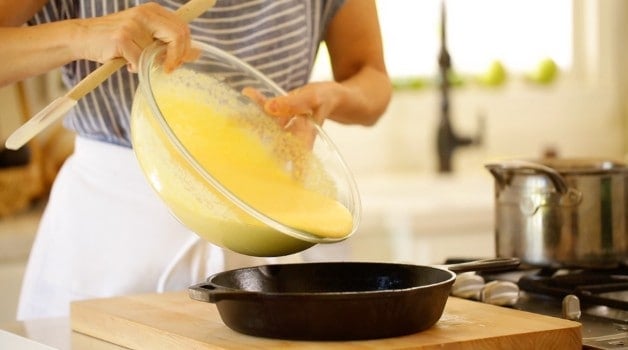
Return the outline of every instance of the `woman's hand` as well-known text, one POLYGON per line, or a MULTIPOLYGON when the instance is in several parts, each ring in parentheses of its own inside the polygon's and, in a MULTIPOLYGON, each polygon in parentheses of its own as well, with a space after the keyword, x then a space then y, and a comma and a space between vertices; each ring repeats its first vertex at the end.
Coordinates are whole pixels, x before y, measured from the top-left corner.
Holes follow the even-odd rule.
POLYGON ((271 98, 267 98, 258 91, 252 88, 244 88, 242 93, 249 98, 257 103, 268 114, 276 117, 280 124, 285 126, 292 117, 297 116, 307 116, 312 118, 317 124, 322 125, 324 121, 335 108, 344 89, 340 84, 333 82, 318 82, 307 84, 290 92, 286 95, 271 98))
POLYGON ((367 126, 374 125, 383 114, 391 98, 392 86, 384 64, 380 31, 375 3, 373 0, 347 0, 331 22, 325 39, 333 69, 334 81, 313 82, 291 91, 287 95, 269 99, 257 98, 258 104, 263 105, 265 112, 276 117, 283 126, 294 116, 310 116, 317 124, 322 125, 325 119, 330 119, 343 124, 358 124, 367 126))
MULTIPOLYGON (((137 71, 139 58, 142 50, 156 40, 160 40, 167 44, 166 56, 164 60, 164 69, 169 72, 185 61, 193 60, 198 55, 197 51, 191 48, 191 39, 188 25, 171 11, 154 3, 148 3, 103 17, 57 21, 35 26, 20 27, 21 23, 17 20, 10 21, 0 14, 0 36, 2 40, 2 49, 0 53, 0 87, 30 77, 44 73, 73 61, 82 59, 95 61, 103 63, 111 59, 122 57, 129 62, 128 68, 132 71, 137 71), (5 27, 1 25, 12 25, 15 27, 5 27)), ((32 13, 41 7, 45 1, 37 0, 18 4, 28 7, 27 13, 32 13)), ((12 1, 0 2, 0 12, 16 9, 18 2, 12 1)), ((18 18, 27 16, 23 13, 18 18)))
POLYGON ((113 58, 124 57, 129 63, 129 70, 137 72, 139 58, 143 49, 154 41, 159 40, 167 44, 166 56, 163 64, 166 71, 171 71, 185 61, 193 60, 198 53, 191 48, 190 30, 186 22, 180 19, 171 11, 155 3, 147 3, 117 13, 105 16, 72 21, 79 27, 74 46, 77 58, 86 59, 103 63, 113 58))
POLYGON ((329 117, 335 110, 343 96, 347 93, 346 89, 341 85, 335 82, 320 82, 310 83, 303 86, 290 92, 284 96, 280 96, 269 99, 263 104, 265 112, 278 118, 284 120, 296 115, 307 116, 311 117, 317 124, 322 125, 325 119, 329 117))
POLYGON ((336 115, 340 111, 344 111, 347 106, 361 106, 368 105, 368 101, 364 101, 365 96, 360 89, 355 89, 341 83, 330 81, 323 82, 313 82, 291 91, 286 95, 268 98, 253 88, 244 88, 242 93, 263 108, 266 113, 277 118, 278 123, 284 128, 303 140, 310 148, 315 140, 316 131, 309 119, 321 127, 326 119, 331 119, 343 123, 355 123, 360 118, 350 119, 345 119, 342 114, 336 115))
POLYGON ((316 95, 315 90, 310 84, 291 92, 285 96, 274 97, 269 99, 264 96, 260 91, 250 87, 242 88, 242 94, 250 99, 262 108, 269 115, 276 117, 277 122, 284 130, 288 131, 297 137, 306 148, 312 148, 316 139, 316 130, 314 123, 321 125, 325 119, 323 113, 321 118, 316 117, 315 104, 310 104, 316 100, 316 98, 312 99, 308 94, 316 95))

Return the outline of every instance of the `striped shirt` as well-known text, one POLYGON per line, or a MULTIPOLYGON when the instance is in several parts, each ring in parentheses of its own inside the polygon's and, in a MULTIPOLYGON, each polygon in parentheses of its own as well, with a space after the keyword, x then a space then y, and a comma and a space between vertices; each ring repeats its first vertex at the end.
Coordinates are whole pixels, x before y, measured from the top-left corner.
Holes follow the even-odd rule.
MULTIPOLYGON (((231 53, 255 67, 287 91, 303 85, 308 81, 320 42, 323 40, 327 26, 345 0, 218 0, 215 6, 190 24, 193 39, 216 47, 231 53)), ((130 115, 133 97, 138 84, 138 77, 122 68, 96 89, 79 101, 78 105, 69 113, 64 122, 65 126, 82 136, 131 148, 130 131, 130 115)), ((120 11, 148 1, 142 0, 50 0, 44 7, 29 23, 37 24, 66 19, 96 17, 120 11)), ((97 67, 98 63, 86 61, 76 61, 62 67, 62 75, 65 83, 72 87, 97 67)), ((157 2, 173 11, 187 0, 157 0, 157 2)))

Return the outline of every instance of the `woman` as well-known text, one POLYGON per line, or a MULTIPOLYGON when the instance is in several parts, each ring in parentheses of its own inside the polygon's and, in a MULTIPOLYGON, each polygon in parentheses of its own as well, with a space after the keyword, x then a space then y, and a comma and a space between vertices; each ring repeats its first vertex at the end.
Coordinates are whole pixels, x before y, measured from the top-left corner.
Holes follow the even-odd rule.
POLYGON ((380 34, 374 0, 218 0, 216 5, 188 26, 171 14, 184 1, 166 0, 125 8, 128 1, 32 0, 17 2, 0 0, 0 34, 3 38, 0 56, 5 64, 0 69, 0 83, 7 84, 61 66, 65 82, 72 87, 101 63, 115 57, 125 57, 129 62, 129 70, 120 70, 82 100, 66 118, 65 125, 77 133, 75 152, 66 162, 57 177, 32 250, 25 277, 18 312, 19 319, 68 315, 71 300, 135 293, 182 289, 220 270, 255 263, 253 259, 220 249, 201 240, 176 221, 146 183, 131 149, 129 119, 132 98, 137 85, 135 72, 141 50, 157 38, 168 45, 166 68, 173 69, 183 61, 194 58, 190 38, 218 47, 239 57, 261 71, 290 93, 264 102, 267 113, 280 117, 310 113, 320 125, 327 118, 343 124, 373 125, 383 113, 390 99, 391 89, 383 59, 380 34), (307 83, 319 43, 325 40, 333 67, 334 81, 307 83), (13 27, 28 21, 31 27, 13 27))

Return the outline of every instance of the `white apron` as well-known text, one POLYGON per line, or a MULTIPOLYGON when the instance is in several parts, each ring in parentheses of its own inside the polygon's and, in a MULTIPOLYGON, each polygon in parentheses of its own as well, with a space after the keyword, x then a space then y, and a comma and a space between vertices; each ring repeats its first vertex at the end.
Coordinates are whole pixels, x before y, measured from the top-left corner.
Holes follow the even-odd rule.
POLYGON ((204 241, 187 229, 176 220, 146 181, 131 149, 77 137, 74 154, 66 161, 56 179, 33 246, 24 278, 17 316, 19 320, 46 317, 61 317, 69 315, 69 301, 129 294, 183 290, 195 283, 201 282, 211 274, 222 270, 257 264, 302 261, 299 255, 269 259, 249 257, 221 249, 204 241))

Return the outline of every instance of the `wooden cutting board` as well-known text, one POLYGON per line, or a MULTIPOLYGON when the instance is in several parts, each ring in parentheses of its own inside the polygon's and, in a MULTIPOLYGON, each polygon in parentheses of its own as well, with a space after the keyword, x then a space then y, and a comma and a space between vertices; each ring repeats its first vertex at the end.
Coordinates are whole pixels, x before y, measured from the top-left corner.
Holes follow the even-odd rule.
POLYGON ((215 305, 190 299, 185 291, 172 293, 130 296, 74 302, 71 306, 71 322, 73 330, 119 345, 133 349, 273 349, 288 347, 294 349, 319 349, 323 347, 331 349, 523 349, 582 349, 581 325, 576 322, 450 297, 442 317, 433 327, 425 331, 402 337, 361 341, 323 342, 280 340, 248 336, 235 332, 223 324, 215 305))

